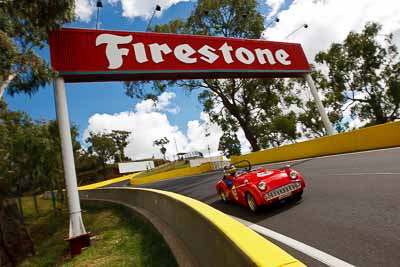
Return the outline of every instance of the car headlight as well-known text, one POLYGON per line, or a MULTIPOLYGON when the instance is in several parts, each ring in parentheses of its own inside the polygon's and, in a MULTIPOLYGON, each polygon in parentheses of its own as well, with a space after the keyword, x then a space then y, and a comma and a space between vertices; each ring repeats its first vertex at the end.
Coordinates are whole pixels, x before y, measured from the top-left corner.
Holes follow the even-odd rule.
POLYGON ((294 180, 295 179, 297 179, 297 172, 296 171, 292 171, 289 173, 289 177, 294 180))
POLYGON ((258 188, 262 191, 266 190, 267 187, 265 182, 263 181, 258 184, 258 188))

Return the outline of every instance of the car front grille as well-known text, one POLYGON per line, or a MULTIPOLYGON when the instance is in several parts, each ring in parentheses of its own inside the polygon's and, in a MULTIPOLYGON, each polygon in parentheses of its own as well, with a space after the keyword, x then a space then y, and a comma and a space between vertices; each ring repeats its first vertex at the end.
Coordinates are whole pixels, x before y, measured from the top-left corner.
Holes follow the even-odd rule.
POLYGON ((284 195, 288 193, 296 190, 302 187, 300 182, 294 182, 275 189, 269 192, 264 196, 266 200, 270 200, 277 197, 284 195))

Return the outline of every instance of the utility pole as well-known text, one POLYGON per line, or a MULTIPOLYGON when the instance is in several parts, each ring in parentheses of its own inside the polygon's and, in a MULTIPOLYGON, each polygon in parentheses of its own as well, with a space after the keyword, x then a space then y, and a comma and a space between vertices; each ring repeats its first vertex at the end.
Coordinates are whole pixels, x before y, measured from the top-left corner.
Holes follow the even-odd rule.
POLYGON ((175 148, 176 146, 176 150, 177 156, 179 152, 176 140, 175 136, 172 138, 174 138, 175 148))

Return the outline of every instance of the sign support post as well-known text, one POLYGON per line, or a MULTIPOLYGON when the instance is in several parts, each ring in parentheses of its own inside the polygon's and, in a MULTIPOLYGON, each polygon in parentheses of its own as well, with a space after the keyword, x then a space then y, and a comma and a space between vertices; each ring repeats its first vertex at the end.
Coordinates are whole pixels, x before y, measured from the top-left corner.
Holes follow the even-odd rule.
POLYGON ((306 73, 304 77, 308 85, 313 96, 324 125, 325 128, 328 135, 333 135, 334 133, 331 123, 328 117, 324 107, 322 101, 321 101, 314 82, 312 78, 310 73, 306 73))
POLYGON ((71 251, 73 255, 80 254, 81 248, 86 247, 90 241, 85 229, 82 218, 77 182, 74 159, 72 142, 68 112, 64 78, 62 77, 57 77, 55 81, 55 88, 54 88, 56 108, 57 119, 60 135, 65 180, 68 202, 70 219, 69 230, 69 239, 71 246, 71 251))

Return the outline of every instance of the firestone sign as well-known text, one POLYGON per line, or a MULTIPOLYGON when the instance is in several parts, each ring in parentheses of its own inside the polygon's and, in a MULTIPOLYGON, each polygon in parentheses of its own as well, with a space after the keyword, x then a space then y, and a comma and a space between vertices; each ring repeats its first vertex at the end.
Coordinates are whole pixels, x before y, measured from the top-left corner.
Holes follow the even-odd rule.
POLYGON ((109 31, 74 29, 62 29, 51 33, 50 38, 51 62, 53 67, 68 82, 130 80, 179 79, 212 78, 245 77, 299 77, 310 72, 310 68, 300 44, 287 43, 227 38, 155 33, 109 31))

